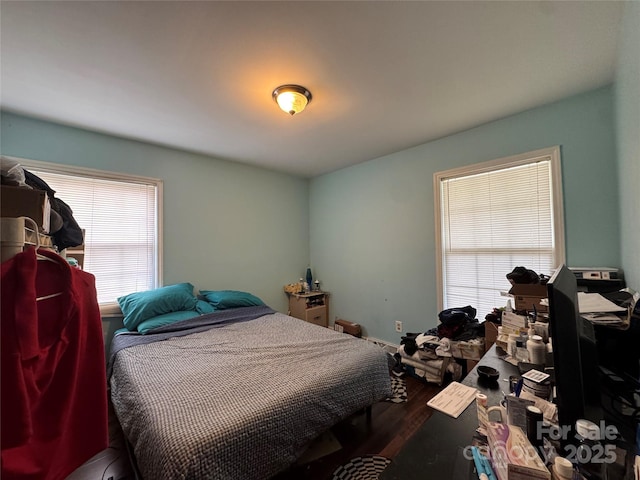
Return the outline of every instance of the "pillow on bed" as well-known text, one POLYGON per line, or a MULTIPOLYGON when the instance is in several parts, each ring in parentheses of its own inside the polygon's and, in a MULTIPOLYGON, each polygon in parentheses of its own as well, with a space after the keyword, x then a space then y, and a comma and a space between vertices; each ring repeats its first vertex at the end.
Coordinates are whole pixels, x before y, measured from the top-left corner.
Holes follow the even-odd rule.
POLYGON ((216 309, 211 304, 206 301, 198 299, 197 302, 196 308, 197 312, 204 315, 205 314, 211 313, 215 312, 216 309))
POLYGON ((145 334, 154 329, 162 326, 200 316, 198 312, 194 310, 190 310, 188 311, 179 311, 168 313, 154 317, 153 317, 142 322, 137 326, 137 331, 142 334, 145 334))
POLYGON ((130 330, 134 331, 140 323, 148 319, 171 312, 191 310, 195 311, 197 299, 193 294, 193 285, 189 283, 181 283, 148 291, 134 293, 118 298, 117 300, 124 315, 123 324, 130 330))
POLYGON ((261 299, 247 292, 231 290, 222 290, 218 291, 200 290, 200 294, 217 310, 242 307, 255 306, 260 306, 265 305, 261 299))

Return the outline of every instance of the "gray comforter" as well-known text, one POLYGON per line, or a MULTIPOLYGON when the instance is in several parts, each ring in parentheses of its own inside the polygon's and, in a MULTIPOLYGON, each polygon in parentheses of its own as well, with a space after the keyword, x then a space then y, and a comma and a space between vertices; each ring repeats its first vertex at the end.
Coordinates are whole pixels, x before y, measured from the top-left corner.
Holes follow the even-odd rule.
POLYGON ((279 313, 273 313, 248 321, 232 323, 207 330, 122 349, 115 354, 110 382, 113 405, 127 438, 132 445, 141 474, 145 480, 178 479, 266 479, 284 469, 295 461, 309 441, 331 426, 355 412, 391 394, 387 360, 380 348, 366 341, 307 323, 279 313))

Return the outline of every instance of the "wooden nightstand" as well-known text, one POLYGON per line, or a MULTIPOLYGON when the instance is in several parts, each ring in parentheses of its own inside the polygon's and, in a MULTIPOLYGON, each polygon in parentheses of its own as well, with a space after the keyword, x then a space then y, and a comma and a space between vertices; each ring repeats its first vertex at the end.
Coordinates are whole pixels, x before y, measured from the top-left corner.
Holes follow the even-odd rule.
POLYGON ((319 292, 313 292, 297 294, 288 294, 289 298, 289 315, 320 326, 328 327, 329 311, 329 293, 321 291, 319 292))

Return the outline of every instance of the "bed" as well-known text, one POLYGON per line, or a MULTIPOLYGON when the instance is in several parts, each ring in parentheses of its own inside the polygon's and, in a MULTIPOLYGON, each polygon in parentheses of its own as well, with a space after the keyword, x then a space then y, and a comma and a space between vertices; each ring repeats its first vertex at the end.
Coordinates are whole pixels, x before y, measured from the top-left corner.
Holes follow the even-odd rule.
POLYGON ((111 396, 115 412, 134 454, 141 476, 145 479, 268 479, 293 464, 311 440, 338 422, 391 394, 387 354, 371 342, 314 325, 275 311, 264 305, 221 310, 154 329, 145 335, 127 334, 117 335, 113 341, 109 372, 111 396))

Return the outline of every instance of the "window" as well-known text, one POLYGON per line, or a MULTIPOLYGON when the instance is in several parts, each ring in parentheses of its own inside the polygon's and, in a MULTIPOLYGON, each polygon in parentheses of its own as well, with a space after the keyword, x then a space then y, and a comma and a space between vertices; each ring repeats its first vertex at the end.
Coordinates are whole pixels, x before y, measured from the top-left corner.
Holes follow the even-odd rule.
POLYGON ((506 300, 500 292, 509 290, 510 284, 505 275, 518 266, 524 266, 540 273, 550 275, 556 267, 564 262, 564 234, 559 147, 554 147, 525 154, 434 174, 437 264, 440 310, 470 305, 476 308, 481 319, 495 307, 505 306, 506 300))
POLYGON ((69 205, 73 211, 73 216, 85 233, 85 252, 83 269, 95 275, 98 298, 101 308, 109 304, 114 304, 119 296, 138 291, 153 289, 161 284, 160 272, 161 263, 160 230, 162 181, 156 179, 113 173, 97 170, 16 159, 27 170, 41 178, 56 192, 55 196, 69 205))

